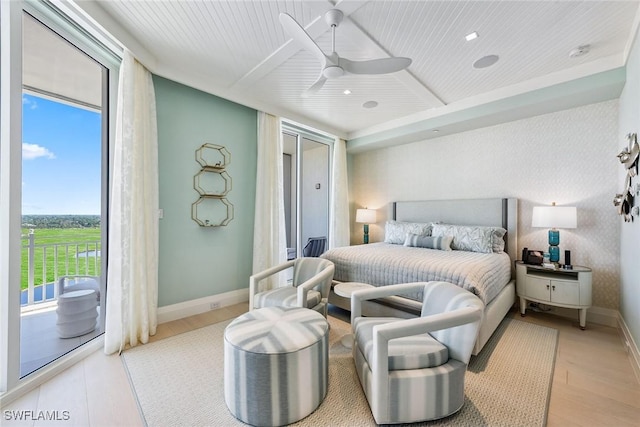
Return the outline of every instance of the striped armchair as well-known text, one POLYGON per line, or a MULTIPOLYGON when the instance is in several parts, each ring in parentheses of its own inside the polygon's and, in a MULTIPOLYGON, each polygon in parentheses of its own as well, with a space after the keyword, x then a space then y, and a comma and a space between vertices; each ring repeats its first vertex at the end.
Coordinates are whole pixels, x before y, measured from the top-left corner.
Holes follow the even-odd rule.
POLYGON ((484 306, 479 298, 462 288, 447 282, 422 282, 387 286, 357 291, 352 295, 352 306, 351 319, 354 341, 352 349, 357 373, 377 424, 409 423, 443 418, 458 411, 464 403, 464 378, 483 314, 484 306), (361 317, 362 301, 419 291, 425 289, 421 317, 410 319, 375 317, 361 317))
POLYGON ((284 263, 251 276, 249 289, 250 293, 250 309, 274 306, 287 307, 300 307, 312 309, 327 317, 327 310, 328 298, 335 267, 331 261, 320 258, 302 257, 284 263), (289 268, 293 268, 293 279, 289 285, 273 289, 261 289, 260 281, 289 268))

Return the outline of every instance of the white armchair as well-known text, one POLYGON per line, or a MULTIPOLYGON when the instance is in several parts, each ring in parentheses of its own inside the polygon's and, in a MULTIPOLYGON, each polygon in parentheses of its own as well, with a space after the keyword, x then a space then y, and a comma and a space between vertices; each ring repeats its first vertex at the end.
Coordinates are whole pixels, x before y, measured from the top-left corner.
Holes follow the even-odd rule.
POLYGON ((464 378, 483 314, 484 305, 478 297, 458 286, 445 282, 422 282, 387 286, 356 291, 352 295, 352 307, 351 318, 354 340, 352 349, 357 373, 377 424, 408 423, 443 418, 458 411, 464 403, 464 378), (419 291, 423 289, 424 293, 421 317, 410 319, 361 316, 362 301, 419 291))
POLYGON ((335 268, 333 262, 320 258, 301 257, 284 263, 253 275, 250 278, 250 310, 257 308, 272 306, 297 307, 309 308, 319 312, 326 317, 329 292, 335 268), (286 286, 266 290, 261 281, 289 268, 293 268, 293 281, 286 286))

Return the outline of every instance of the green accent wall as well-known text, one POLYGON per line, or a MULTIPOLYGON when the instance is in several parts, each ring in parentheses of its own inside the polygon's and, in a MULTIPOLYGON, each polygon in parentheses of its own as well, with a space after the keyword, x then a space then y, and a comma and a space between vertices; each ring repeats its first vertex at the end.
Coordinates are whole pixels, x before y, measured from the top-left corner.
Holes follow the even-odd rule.
POLYGON ((160 307, 248 287, 252 266, 257 146, 257 111, 158 76, 153 76, 157 108, 159 159, 159 190, 160 208, 164 210, 164 218, 160 220, 159 277, 158 303, 160 307), (234 205, 235 217, 226 227, 201 227, 191 219, 191 205, 200 197, 193 187, 193 177, 201 169, 195 158, 195 152, 204 142, 225 146, 231 154, 231 162, 226 170, 232 179, 232 189, 226 197, 234 205))

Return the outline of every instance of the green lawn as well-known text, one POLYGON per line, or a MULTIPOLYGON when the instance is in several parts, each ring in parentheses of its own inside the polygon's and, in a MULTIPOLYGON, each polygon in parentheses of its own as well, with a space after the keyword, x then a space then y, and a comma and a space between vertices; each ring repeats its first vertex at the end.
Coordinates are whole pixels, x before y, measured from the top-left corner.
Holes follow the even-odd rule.
MULTIPOLYGON (((79 274, 100 275, 100 257, 87 256, 81 254, 87 251, 92 251, 101 250, 100 241, 100 228, 61 228, 35 229, 34 252, 34 285, 55 281, 56 276, 79 274), (46 264, 46 276, 43 268, 46 264), (77 252, 81 255, 76 257, 77 252)), ((26 289, 28 285, 28 240, 29 228, 22 228, 21 277, 21 289, 26 289)))

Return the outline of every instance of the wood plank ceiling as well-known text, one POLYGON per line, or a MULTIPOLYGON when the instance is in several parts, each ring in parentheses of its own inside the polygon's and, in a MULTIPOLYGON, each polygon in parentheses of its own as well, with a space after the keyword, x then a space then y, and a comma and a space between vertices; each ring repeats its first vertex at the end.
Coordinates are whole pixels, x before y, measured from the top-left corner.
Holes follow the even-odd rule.
POLYGON ((156 59, 156 63, 149 67, 153 72, 171 77, 179 76, 181 82, 284 116, 301 117, 347 134, 432 109, 467 101, 476 97, 546 78, 553 82, 555 76, 583 76, 586 70, 603 70, 612 65, 622 66, 638 9, 638 1, 341 1, 336 6, 345 12, 345 19, 336 32, 336 50, 341 57, 359 60, 390 56, 408 56, 414 61, 406 71, 378 76, 349 75, 329 81, 319 93, 306 99, 299 95, 319 77, 320 65, 314 56, 289 39, 278 21, 279 12, 289 13, 307 30, 326 53, 331 52, 331 32, 321 15, 334 5, 327 1, 258 0, 226 1, 152 1, 112 0, 97 3, 103 10, 156 59), (480 69, 472 67, 475 61, 487 55, 499 55, 499 61, 491 67, 480 69), (590 44, 589 54, 573 58, 568 55, 573 48, 590 44), (466 41, 464 36, 474 31, 480 35, 476 40, 466 41), (363 102, 378 101, 377 108, 363 108, 363 102), (342 94, 348 88, 351 95, 342 94))

